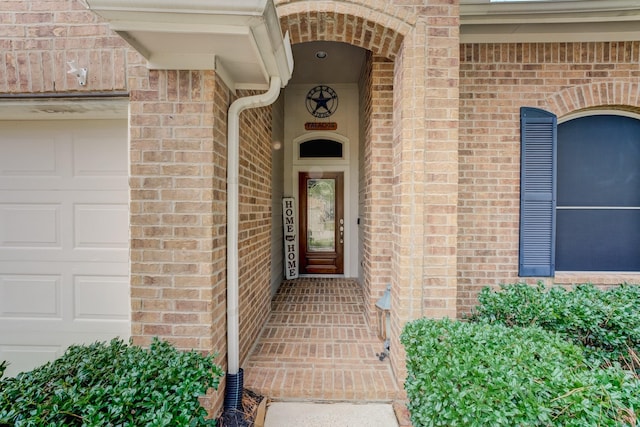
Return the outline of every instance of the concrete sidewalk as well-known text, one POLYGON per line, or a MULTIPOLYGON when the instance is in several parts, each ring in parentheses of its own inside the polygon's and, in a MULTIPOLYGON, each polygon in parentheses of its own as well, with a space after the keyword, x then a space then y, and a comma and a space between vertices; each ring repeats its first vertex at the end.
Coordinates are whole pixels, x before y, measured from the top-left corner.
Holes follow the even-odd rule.
POLYGON ((360 404, 344 403, 276 402, 271 402, 267 409, 264 427, 387 427, 398 427, 399 425, 391 403, 364 403, 360 404))

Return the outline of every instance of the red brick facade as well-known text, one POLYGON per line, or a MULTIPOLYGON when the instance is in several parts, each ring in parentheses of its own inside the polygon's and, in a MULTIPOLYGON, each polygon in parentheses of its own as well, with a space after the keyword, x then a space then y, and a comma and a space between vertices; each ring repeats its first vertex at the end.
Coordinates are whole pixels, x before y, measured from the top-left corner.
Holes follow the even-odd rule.
POLYGON ((100 23, 99 18, 76 0, 53 0, 31 1, 7 0, 0 3, 0 93, 31 93, 50 92, 103 91, 123 90, 127 89, 126 68, 131 61, 139 62, 137 55, 127 58, 128 45, 119 37, 109 30, 108 26, 100 23), (87 86, 79 87, 74 76, 67 73, 69 61, 75 61, 80 68, 92 64, 89 70, 87 86))
POLYGON ((132 335, 133 343, 145 345, 155 336, 171 341, 180 348, 201 350, 225 355, 226 343, 226 316, 219 304, 226 301, 225 227, 226 215, 226 106, 230 101, 228 90, 217 82, 214 72, 164 71, 149 71, 141 65, 130 73, 130 97, 131 273, 132 335))
POLYGON ((363 70, 360 81, 361 107, 361 122, 363 141, 360 147, 360 177, 361 243, 361 261, 363 288, 365 292, 366 307, 371 326, 377 327, 375 318, 376 314, 375 304, 391 281, 391 234, 392 206, 391 199, 393 180, 391 158, 393 135, 393 62, 385 58, 369 56, 366 66, 363 70))
MULTIPOLYGON (((392 286, 391 364, 400 383, 404 375, 404 354, 398 338, 405 322, 421 317, 455 317, 469 312, 481 287, 517 281, 519 209, 519 107, 530 106, 546 109, 561 117, 579 110, 602 107, 640 112, 640 42, 460 44, 458 0, 385 1, 381 0, 329 1, 276 0, 282 28, 290 33, 292 44, 320 40, 349 43, 369 51, 359 84, 360 100, 360 278, 368 320, 374 328, 375 304, 388 283, 392 286)), ((147 69, 144 59, 77 0, 4 1, 0 3, 0 95, 33 94, 73 95, 82 92, 130 96, 130 256, 132 337, 136 344, 146 344, 156 335, 183 348, 219 353, 222 365, 226 351, 226 191, 227 111, 234 98, 248 93, 233 94, 213 71, 154 71, 147 69), (67 69, 68 60, 89 69, 87 85, 81 87, 67 69)), ((240 358, 244 361, 270 314, 272 226, 272 168, 271 107, 242 112, 240 131, 240 358)), ((559 273, 554 279, 540 278, 550 283, 592 282, 603 284, 640 281, 640 275, 580 275, 559 273)), ((210 407, 219 408, 221 395, 215 395, 210 407)))
MULTIPOLYGON (((470 44, 461 46, 460 97, 460 135, 458 245, 458 314, 468 313, 477 301, 477 294, 482 287, 522 281, 518 276, 518 260, 520 152, 519 108, 523 106, 538 107, 552 112, 559 117, 584 109, 601 108, 638 111, 640 104, 640 88, 638 82, 640 75, 640 43, 635 42, 470 44)), ((548 283, 586 283, 610 284, 640 281, 640 274, 579 274, 557 273, 555 278, 529 278, 528 282, 544 281, 548 283)))

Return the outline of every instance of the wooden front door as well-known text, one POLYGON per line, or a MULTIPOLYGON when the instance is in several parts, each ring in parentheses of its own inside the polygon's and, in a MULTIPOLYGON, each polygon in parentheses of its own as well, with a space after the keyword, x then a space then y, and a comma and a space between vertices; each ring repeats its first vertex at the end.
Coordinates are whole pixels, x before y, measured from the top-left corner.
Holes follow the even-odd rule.
POLYGON ((344 185, 342 172, 325 172, 319 173, 299 172, 300 242, 300 274, 344 274, 344 241, 345 231, 343 203, 344 185))

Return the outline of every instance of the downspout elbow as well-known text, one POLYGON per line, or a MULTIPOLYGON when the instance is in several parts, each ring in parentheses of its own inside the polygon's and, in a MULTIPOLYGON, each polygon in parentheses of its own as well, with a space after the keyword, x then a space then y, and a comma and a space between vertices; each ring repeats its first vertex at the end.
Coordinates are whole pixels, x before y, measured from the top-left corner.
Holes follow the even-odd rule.
POLYGON ((239 269, 238 246, 239 212, 239 117, 242 111, 269 105, 276 101, 280 92, 281 82, 280 77, 271 77, 269 90, 265 93, 237 99, 229 106, 228 114, 227 202, 227 365, 227 381, 224 400, 224 410, 241 410, 242 406, 243 380, 243 372, 239 365, 239 269))
POLYGON ((228 374, 235 375, 239 370, 239 280, 238 240, 239 206, 239 116, 243 110, 261 107, 270 105, 277 100, 280 92, 282 79, 274 75, 270 81, 270 86, 267 92, 261 94, 240 98, 234 101, 228 109, 228 148, 227 171, 227 295, 227 338, 228 374))

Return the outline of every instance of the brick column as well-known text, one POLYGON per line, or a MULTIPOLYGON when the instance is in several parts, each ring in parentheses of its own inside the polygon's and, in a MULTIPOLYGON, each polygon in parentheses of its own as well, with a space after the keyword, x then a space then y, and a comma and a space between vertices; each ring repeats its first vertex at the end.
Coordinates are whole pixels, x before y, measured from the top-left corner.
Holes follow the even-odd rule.
POLYGON ((372 55, 360 79, 362 135, 360 166, 362 221, 361 225, 362 239, 362 276, 367 313, 370 325, 377 329, 375 304, 391 282, 391 248, 392 184, 393 180, 392 169, 393 111, 393 91, 394 63, 388 59, 372 55))
POLYGON ((420 15, 412 33, 406 36, 396 67, 394 91, 394 132, 393 155, 394 180, 393 184, 392 325, 391 360, 399 382, 406 378, 404 351, 398 340, 404 323, 424 316, 433 318, 456 317, 456 273, 458 146, 459 13, 458 2, 447 0, 429 0, 420 11, 420 15))
POLYGON ((226 110, 228 102, 227 90, 218 86, 214 72, 168 71, 149 71, 141 67, 130 72, 131 102, 130 106, 131 268, 132 331, 134 343, 146 346, 155 335, 183 349, 193 349, 226 354, 224 310, 220 310, 219 301, 225 301, 225 240, 226 110))
MULTIPOLYGON (((129 69, 129 84, 131 88, 130 119, 130 185, 132 338, 135 344, 147 346, 153 337, 164 339, 185 350, 193 349, 221 355, 217 362, 225 368, 226 340, 226 255, 226 119, 229 100, 228 89, 217 80, 213 72, 187 71, 150 71, 142 66, 129 69)), ((217 392, 203 400, 203 405, 213 412, 221 406, 223 393, 217 392)))

